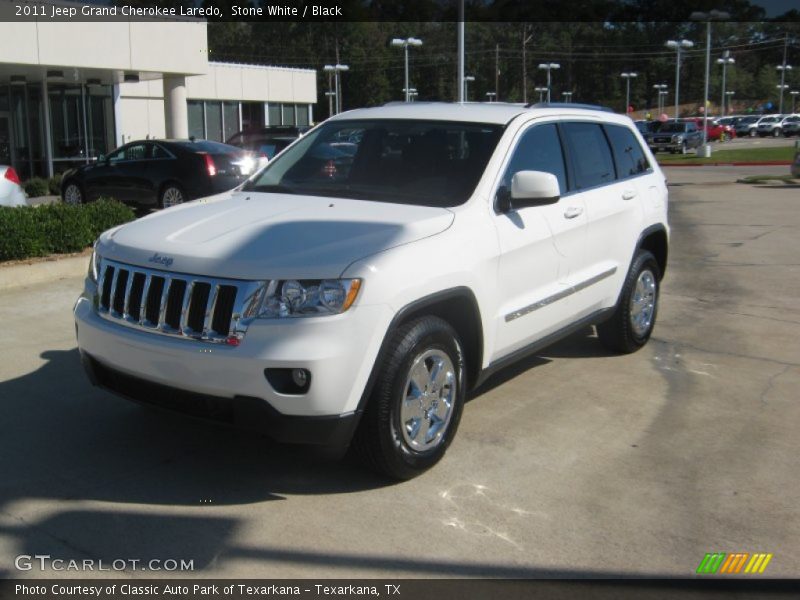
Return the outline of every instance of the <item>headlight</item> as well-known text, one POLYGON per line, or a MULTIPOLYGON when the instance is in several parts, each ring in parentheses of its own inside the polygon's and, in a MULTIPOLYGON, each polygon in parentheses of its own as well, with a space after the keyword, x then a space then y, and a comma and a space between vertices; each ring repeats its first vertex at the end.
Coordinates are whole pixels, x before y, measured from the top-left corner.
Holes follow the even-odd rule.
POLYGON ((683 141, 683 136, 681 135, 676 135, 672 137, 672 141, 674 142, 678 142, 679 143, 683 141))
POLYGON ((96 249, 97 242, 95 242, 89 263, 88 276, 92 282, 97 283, 99 275, 100 257, 96 249))
POLYGON ((337 279, 335 280, 288 280, 271 282, 266 290, 257 315, 260 318, 274 318, 320 316, 343 313, 350 308, 357 296, 362 283, 360 279, 337 279))

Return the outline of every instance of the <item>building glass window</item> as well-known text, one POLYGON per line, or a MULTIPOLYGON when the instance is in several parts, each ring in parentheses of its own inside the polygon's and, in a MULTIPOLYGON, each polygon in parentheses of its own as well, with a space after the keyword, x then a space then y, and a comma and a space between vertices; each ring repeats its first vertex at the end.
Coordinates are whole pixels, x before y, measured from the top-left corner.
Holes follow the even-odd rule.
POLYGON ((297 125, 300 126, 309 126, 309 110, 308 105, 299 104, 296 105, 297 125))
POLYGON ((293 104, 282 104, 282 125, 295 125, 295 108, 293 104))
POLYGON ((242 130, 247 131, 260 129, 264 127, 265 123, 264 104, 257 102, 241 102, 242 130))
POLYGON ((114 138, 114 130, 112 88, 106 85, 94 85, 86 87, 86 106, 88 137, 88 149, 89 157, 93 159, 106 154, 115 147, 114 138))
POLYGON ((189 100, 187 102, 188 122, 189 136, 198 139, 205 139, 205 134, 203 105, 203 101, 189 100))
POLYGON ((235 102, 224 102, 223 105, 224 127, 224 142, 229 139, 239 131, 239 104, 235 102))
POLYGON ((206 139, 219 142, 222 142, 222 109, 221 102, 217 101, 205 101, 206 117, 206 139))
POLYGON ((281 105, 276 103, 270 103, 268 107, 269 124, 270 126, 281 125, 281 105))

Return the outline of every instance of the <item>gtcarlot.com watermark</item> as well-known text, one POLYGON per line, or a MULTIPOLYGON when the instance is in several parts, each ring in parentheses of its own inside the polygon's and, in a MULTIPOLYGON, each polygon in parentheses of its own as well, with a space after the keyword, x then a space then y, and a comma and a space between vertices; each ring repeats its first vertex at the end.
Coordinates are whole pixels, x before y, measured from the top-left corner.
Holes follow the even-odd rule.
POLYGON ((95 559, 66 559, 54 558, 46 554, 37 554, 33 555, 17 555, 14 563, 17 570, 22 571, 40 570, 65 571, 160 571, 174 572, 179 571, 194 571, 194 560, 176 559, 169 558, 163 559, 115 559, 111 560, 95 559))

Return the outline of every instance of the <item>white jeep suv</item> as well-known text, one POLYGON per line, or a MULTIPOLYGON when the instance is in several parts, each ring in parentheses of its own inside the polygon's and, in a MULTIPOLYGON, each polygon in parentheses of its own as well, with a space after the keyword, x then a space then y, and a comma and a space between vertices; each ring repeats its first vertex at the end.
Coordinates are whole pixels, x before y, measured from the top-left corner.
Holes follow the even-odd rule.
POLYGON ((536 105, 410 103, 350 111, 327 120, 294 143, 230 197, 189 202, 105 232, 97 242, 85 288, 74 309, 79 349, 92 382, 125 397, 265 432, 280 441, 355 447, 373 467, 394 478, 410 478, 438 462, 455 436, 467 392, 493 372, 584 326, 596 324, 600 340, 613 351, 633 352, 646 343, 652 331, 668 252, 667 193, 664 176, 629 118, 579 105, 536 105))

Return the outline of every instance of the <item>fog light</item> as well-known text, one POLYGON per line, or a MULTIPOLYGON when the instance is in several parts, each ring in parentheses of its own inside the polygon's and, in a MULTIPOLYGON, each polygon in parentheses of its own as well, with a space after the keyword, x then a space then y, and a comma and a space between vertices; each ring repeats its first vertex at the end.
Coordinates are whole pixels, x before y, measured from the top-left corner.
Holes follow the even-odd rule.
POLYGON ((295 395, 301 395, 307 393, 310 387, 312 377, 309 370, 301 368, 268 368, 263 371, 266 378, 275 391, 282 394, 295 395))
POLYGON ((309 374, 307 370, 304 369, 294 368, 291 373, 293 382, 298 388, 305 388, 308 382, 309 374))

